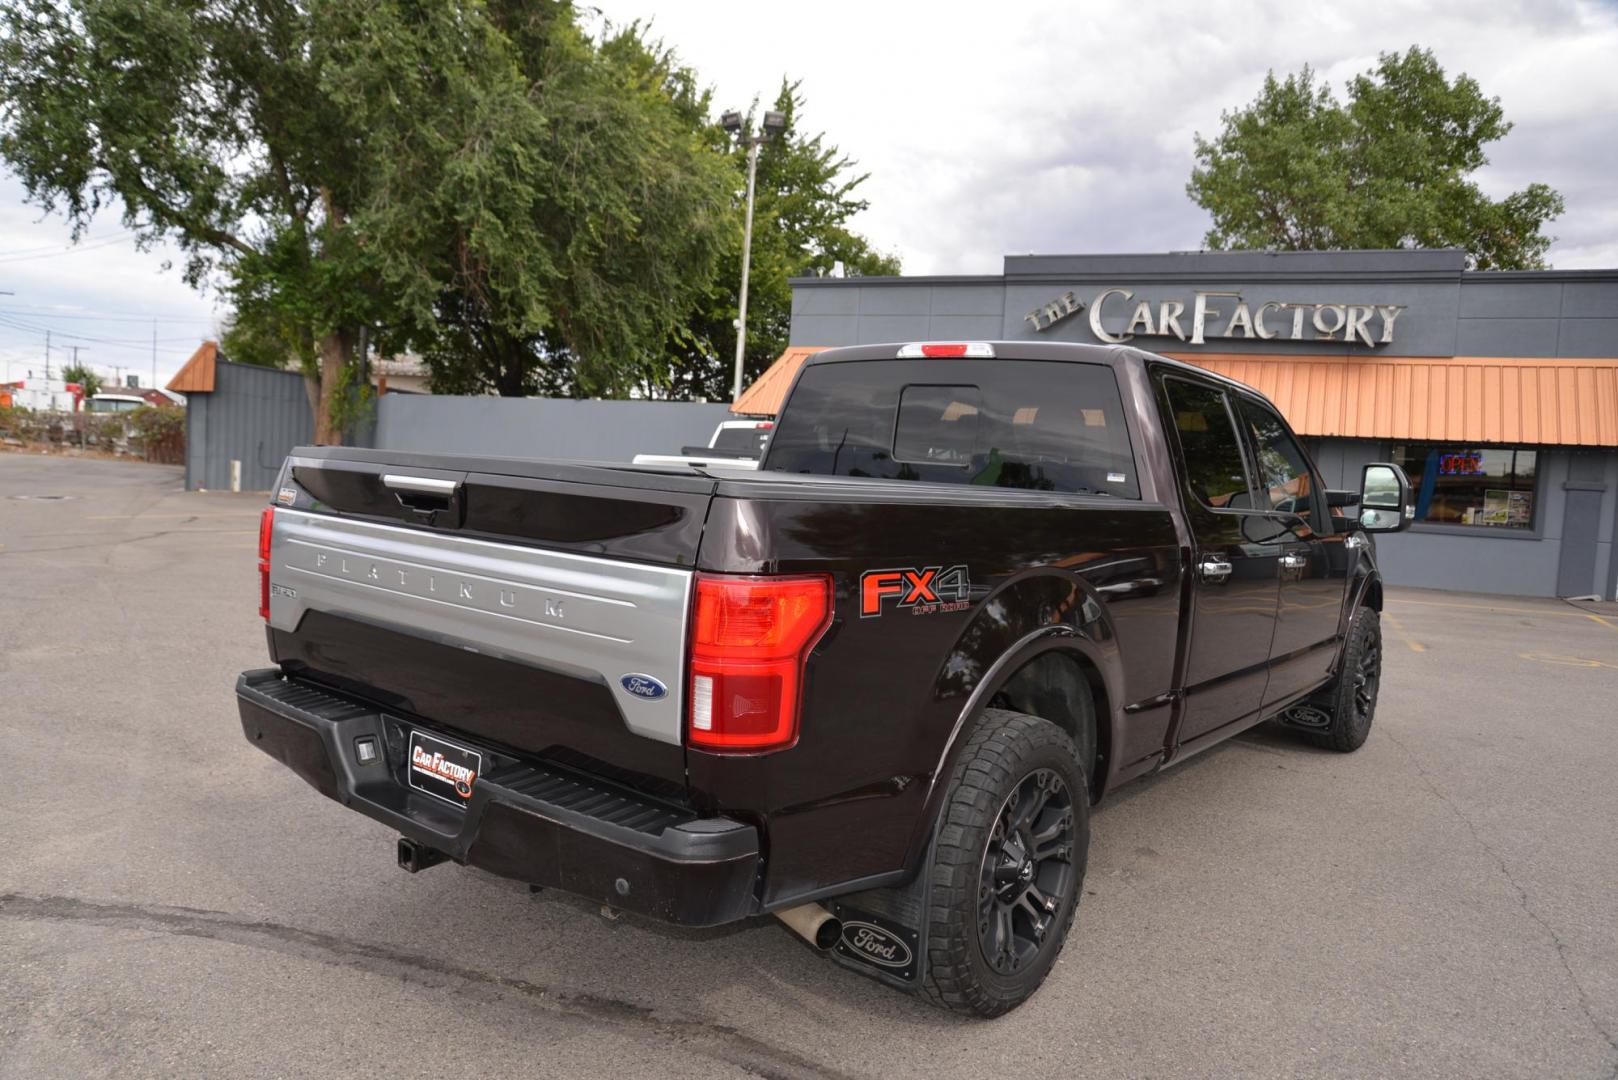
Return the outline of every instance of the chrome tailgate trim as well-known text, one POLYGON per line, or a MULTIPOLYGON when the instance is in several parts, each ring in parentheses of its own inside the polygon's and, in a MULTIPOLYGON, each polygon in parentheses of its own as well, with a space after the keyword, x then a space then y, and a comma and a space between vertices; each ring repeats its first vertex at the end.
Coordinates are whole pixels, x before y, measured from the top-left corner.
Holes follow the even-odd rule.
POLYGON ((599 681, 608 686, 631 733, 677 745, 682 742, 683 672, 692 572, 356 521, 277 508, 271 549, 270 626, 293 632, 309 609, 384 623, 413 636, 599 681), (649 676, 667 689, 660 698, 629 693, 622 680, 627 675, 649 676))

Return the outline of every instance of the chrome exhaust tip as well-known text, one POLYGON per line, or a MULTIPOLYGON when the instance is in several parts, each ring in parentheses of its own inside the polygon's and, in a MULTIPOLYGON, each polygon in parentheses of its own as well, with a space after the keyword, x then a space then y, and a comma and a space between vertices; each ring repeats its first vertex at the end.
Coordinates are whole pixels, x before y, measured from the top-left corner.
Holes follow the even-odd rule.
POLYGON ((842 925, 839 919, 820 904, 810 903, 776 911, 772 913, 791 930, 819 951, 829 950, 841 936, 842 925))

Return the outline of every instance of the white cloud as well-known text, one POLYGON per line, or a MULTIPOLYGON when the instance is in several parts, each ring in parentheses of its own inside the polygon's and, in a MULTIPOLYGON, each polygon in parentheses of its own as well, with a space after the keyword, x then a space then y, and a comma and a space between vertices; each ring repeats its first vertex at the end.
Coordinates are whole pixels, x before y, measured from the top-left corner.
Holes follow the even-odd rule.
POLYGON ((1290 2, 1179 4, 1156 2, 879 4, 826 0, 808 7, 721 1, 669 6, 650 0, 599 0, 607 18, 646 20, 714 85, 719 106, 772 96, 783 74, 802 79, 810 128, 824 130, 872 176, 863 190, 873 205, 858 223, 879 246, 902 255, 907 273, 998 273, 1002 254, 1016 252, 1148 251, 1199 247, 1208 220, 1183 194, 1193 162, 1192 133, 1216 131, 1221 111, 1251 101, 1268 69, 1286 73, 1311 64, 1341 93, 1343 81, 1373 65, 1379 52, 1431 46, 1450 75, 1465 71, 1501 101, 1516 130, 1496 147, 1481 182, 1498 194, 1540 179, 1568 196, 1568 213, 1550 228, 1561 239, 1550 255, 1555 266, 1618 266, 1612 157, 1618 138, 1618 10, 1574 1, 1300 4, 1290 2))
MULTIPOLYGON (((1192 6, 1149 0, 985 4, 831 0, 792 5, 720 0, 671 4, 656 0, 597 0, 612 21, 645 20, 715 87, 717 108, 772 98, 784 74, 803 81, 809 128, 825 131, 872 176, 862 190, 872 205, 857 223, 882 249, 901 255, 907 273, 998 273, 1005 253, 1152 251, 1199 247, 1207 217, 1185 197, 1194 132, 1214 133, 1221 111, 1251 101, 1269 68, 1283 74, 1310 63, 1337 89, 1386 51, 1429 45, 1452 76, 1464 70, 1501 101, 1516 130, 1494 148, 1480 182, 1496 195, 1542 180, 1565 194, 1568 213, 1550 226, 1553 264, 1566 268, 1618 265, 1618 6, 1579 0, 1377 2, 1331 5, 1223 0, 1192 6)), ((25 322, 91 338, 82 358, 101 366, 133 365, 150 377, 151 323, 141 313, 194 321, 159 322, 159 376, 166 380, 216 318, 215 299, 194 293, 161 263, 174 252, 138 253, 130 240, 50 258, 7 258, 67 243, 67 227, 27 206, 14 178, 0 176, 0 291, 0 320, 25 322), (136 314, 134 323, 45 317, 37 309, 80 315, 136 314)), ((0 361, 9 361, 13 377, 43 361, 43 335, 0 325, 0 361)), ((91 230, 91 242, 124 236, 114 213, 104 213, 91 230)))
POLYGON ((145 386, 151 383, 154 351, 152 341, 155 316, 157 373, 160 384, 167 381, 203 338, 217 334, 214 299, 200 295, 180 281, 178 254, 166 247, 144 253, 136 249, 134 238, 121 227, 117 209, 100 214, 80 246, 71 246, 69 229, 59 217, 46 216, 36 207, 24 205, 22 188, 12 176, 0 176, 0 290, 14 295, 0 295, 0 379, 6 381, 44 372, 46 352, 45 328, 51 331, 50 363, 53 374, 72 358, 72 346, 79 346, 79 360, 94 367, 109 379, 120 373, 137 373, 145 386), (175 269, 163 270, 164 259, 175 260, 175 269))

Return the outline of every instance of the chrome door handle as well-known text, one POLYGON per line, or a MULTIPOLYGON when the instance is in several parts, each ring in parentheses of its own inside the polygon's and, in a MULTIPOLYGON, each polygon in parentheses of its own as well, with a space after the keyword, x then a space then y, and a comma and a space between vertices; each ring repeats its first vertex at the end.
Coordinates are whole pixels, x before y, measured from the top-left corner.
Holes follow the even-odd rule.
POLYGON ((1213 584, 1222 583, 1232 575, 1233 567, 1230 562, 1211 558, 1206 558, 1199 563, 1198 572, 1202 581, 1213 584))
POLYGON ((1280 566, 1285 569, 1292 570, 1298 570, 1306 568, 1309 560, 1306 555, 1298 553, 1288 553, 1282 555, 1279 560, 1280 566))

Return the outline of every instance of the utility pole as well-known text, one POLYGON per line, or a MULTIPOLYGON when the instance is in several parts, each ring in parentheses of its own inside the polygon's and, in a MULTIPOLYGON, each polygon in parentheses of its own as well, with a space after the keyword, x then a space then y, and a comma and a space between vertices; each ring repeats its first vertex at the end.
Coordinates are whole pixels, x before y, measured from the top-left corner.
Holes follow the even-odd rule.
POLYGON ((47 383, 47 392, 50 379, 51 334, 47 329, 46 334, 45 357, 45 379, 47 383))
MULTIPOLYGON (((6 365, 6 370, 5 381, 9 383, 11 378, 11 366, 12 362, 9 358, 5 361, 6 365)), ((0 290, 0 296, 11 296, 15 295, 13 291, 0 290)))
POLYGON ((748 170, 744 234, 744 244, 738 315, 736 322, 737 338, 734 371, 733 401, 740 398, 743 386, 747 307, 750 267, 750 253, 757 159, 761 145, 771 137, 784 131, 786 124, 785 113, 770 110, 764 114, 761 131, 753 135, 744 135, 742 116, 737 110, 722 114, 721 127, 748 147, 748 170))
POLYGON ((152 330, 152 386, 155 390, 157 382, 157 322, 154 315, 152 330))

